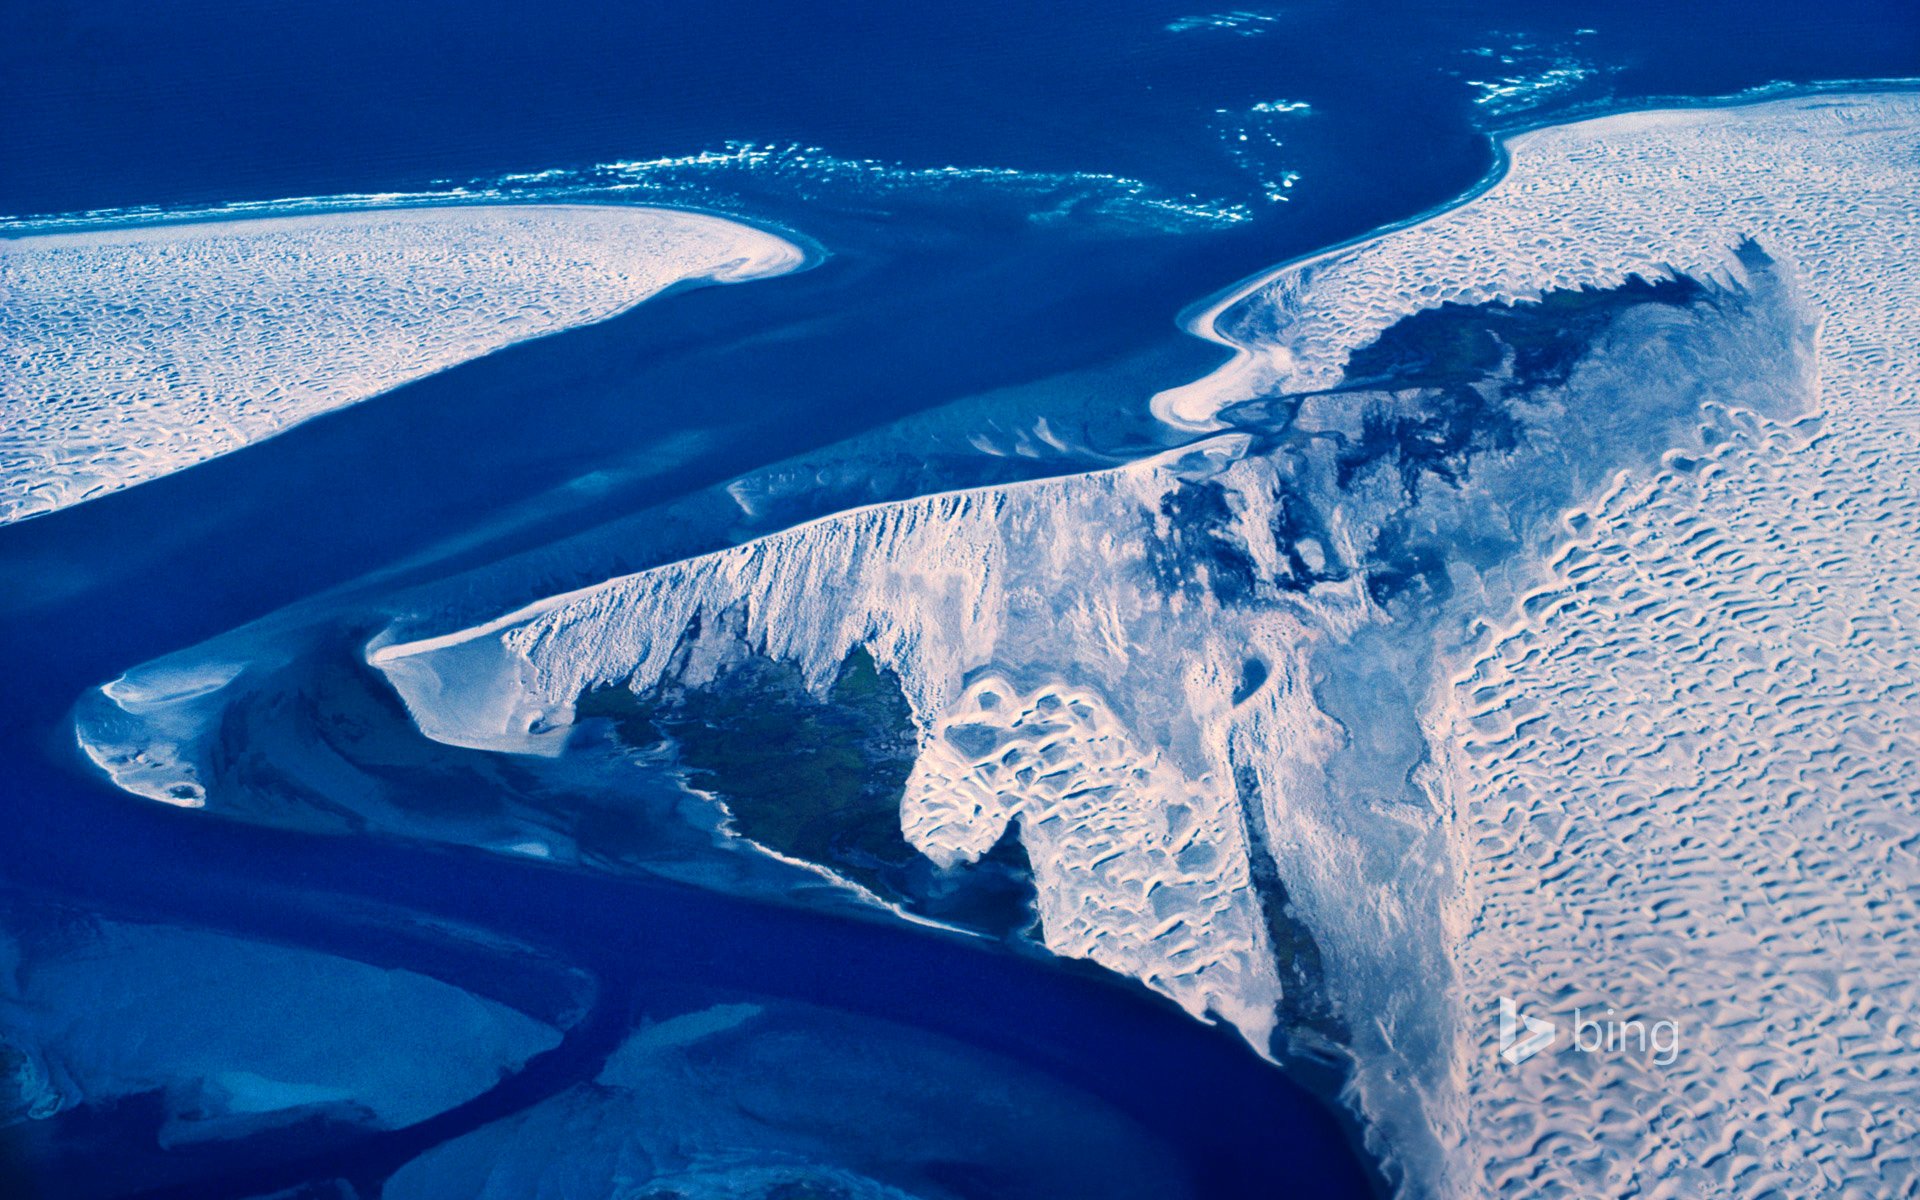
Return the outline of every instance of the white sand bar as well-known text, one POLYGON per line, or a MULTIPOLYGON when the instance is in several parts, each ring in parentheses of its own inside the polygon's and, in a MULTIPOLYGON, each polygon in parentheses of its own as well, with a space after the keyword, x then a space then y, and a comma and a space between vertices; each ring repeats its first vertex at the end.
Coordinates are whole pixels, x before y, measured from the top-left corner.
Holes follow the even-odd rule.
POLYGON ((803 252, 775 235, 720 218, 681 211, 615 206, 468 206, 360 211, 68 233, 0 240, 0 524, 52 511, 237 450, 297 424, 519 341, 610 318, 679 281, 732 282, 778 274, 801 265, 803 252))

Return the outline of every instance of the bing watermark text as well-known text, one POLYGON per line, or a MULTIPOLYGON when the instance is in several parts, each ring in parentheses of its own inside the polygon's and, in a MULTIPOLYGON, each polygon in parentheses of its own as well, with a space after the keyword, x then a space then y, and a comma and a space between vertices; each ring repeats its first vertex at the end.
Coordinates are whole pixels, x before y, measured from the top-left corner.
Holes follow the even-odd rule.
MULTIPOLYGON (((1567 1026, 1570 1035, 1562 1048, 1588 1054, 1618 1054, 1644 1057, 1652 1065, 1664 1067, 1676 1061, 1680 1051, 1680 1026, 1672 1019, 1651 1020, 1618 1017, 1612 1007, 1597 1016, 1576 1008, 1567 1026)), ((1513 997, 1500 997, 1498 1022, 1499 1056, 1514 1066, 1554 1046, 1560 1039, 1561 1026, 1555 1021, 1522 1012, 1513 997)))

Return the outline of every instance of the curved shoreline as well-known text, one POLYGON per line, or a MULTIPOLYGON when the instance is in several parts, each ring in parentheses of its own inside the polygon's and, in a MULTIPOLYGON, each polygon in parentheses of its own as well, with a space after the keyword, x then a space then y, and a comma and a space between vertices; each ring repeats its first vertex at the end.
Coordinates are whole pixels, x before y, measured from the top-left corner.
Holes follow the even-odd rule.
POLYGON ((760 228, 713 215, 655 206, 563 204, 468 204, 249 214, 228 220, 97 226, 0 239, 0 272, 19 299, 0 323, 24 365, 3 391, 10 426, 0 520, 29 519, 196 465, 510 346, 606 321, 677 288, 764 279, 817 264, 820 255, 760 228))
MULTIPOLYGON (((626 202, 611 198, 568 198, 564 192, 551 199, 492 191, 451 190, 443 192, 360 193, 234 201, 213 205, 154 206, 29 216, 0 216, 0 247, 37 238, 156 229, 199 224, 218 226, 337 214, 407 213, 435 209, 607 209, 701 216, 738 225, 793 245, 803 256, 797 264, 767 277, 811 270, 833 256, 827 247, 800 230, 764 216, 690 203, 626 202)), ((648 299, 655 299, 679 285, 671 285, 648 299)))
POLYGON ((1249 344, 1235 339, 1219 328, 1220 318, 1280 279, 1347 251, 1427 223, 1472 204, 1498 187, 1512 171, 1511 142, 1541 130, 1568 128, 1631 115, 1765 106, 1815 96, 1869 95, 1920 91, 1920 78, 1904 78, 1822 81, 1805 84, 1771 84, 1720 97, 1694 98, 1671 96, 1647 97, 1631 102, 1581 106, 1553 117, 1497 126, 1486 132, 1493 161, 1478 180, 1454 196, 1400 220, 1391 221, 1260 270, 1183 307, 1175 316, 1176 325, 1193 337, 1230 349, 1234 357, 1207 376, 1156 394, 1149 401, 1154 416, 1171 427, 1198 435, 1226 428, 1210 414, 1203 417, 1181 412, 1180 398, 1201 390, 1200 384, 1228 382, 1250 366, 1256 355, 1249 344))

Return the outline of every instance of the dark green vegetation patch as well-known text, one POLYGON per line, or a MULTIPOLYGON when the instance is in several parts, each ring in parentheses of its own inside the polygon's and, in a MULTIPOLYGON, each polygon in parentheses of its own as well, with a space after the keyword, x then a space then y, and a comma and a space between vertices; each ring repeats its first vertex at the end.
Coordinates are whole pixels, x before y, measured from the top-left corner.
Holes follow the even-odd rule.
POLYGON ((918 748, 910 709, 896 677, 859 648, 848 657, 824 698, 807 690, 795 666, 762 657, 747 658, 700 688, 673 685, 639 696, 623 684, 605 685, 583 694, 575 706, 578 719, 607 718, 622 741, 639 748, 670 742, 691 786, 721 797, 736 832, 782 854, 825 866, 881 895, 932 917, 1000 934, 1021 930, 1030 922, 1032 891, 1026 859, 1012 831, 976 865, 942 872, 908 843, 901 832, 900 805, 918 748))

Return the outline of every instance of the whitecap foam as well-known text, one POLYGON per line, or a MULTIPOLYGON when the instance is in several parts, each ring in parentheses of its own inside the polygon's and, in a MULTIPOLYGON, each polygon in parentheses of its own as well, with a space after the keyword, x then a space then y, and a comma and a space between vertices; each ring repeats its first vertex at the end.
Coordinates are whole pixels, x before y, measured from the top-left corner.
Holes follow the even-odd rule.
POLYGON ((1605 78, 1615 68, 1605 68, 1576 52, 1576 43, 1542 43, 1527 35, 1501 34, 1499 44, 1476 47, 1464 52, 1472 64, 1462 75, 1476 107, 1500 119, 1569 98, 1605 78))
POLYGON ((1208 229, 1245 222, 1252 215, 1245 206, 1225 199, 1167 190, 1140 179, 1100 171, 1038 171, 964 164, 924 165, 845 156, 808 144, 732 141, 696 152, 500 174, 411 191, 233 201, 211 206, 168 208, 143 206, 68 214, 0 217, 0 233, 26 234, 169 222, 221 220, 377 209, 488 205, 637 204, 720 211, 762 211, 802 205, 821 210, 842 206, 867 214, 876 203, 898 209, 963 195, 971 207, 998 207, 1033 224, 1057 224, 1070 213, 1076 229, 1111 234, 1156 234, 1208 229))
POLYGON ((1166 31, 1174 34, 1214 33, 1245 37, 1259 36, 1271 32, 1282 18, 1276 13, 1253 10, 1232 10, 1177 18, 1164 26, 1166 31))

